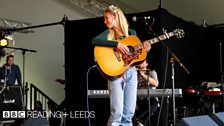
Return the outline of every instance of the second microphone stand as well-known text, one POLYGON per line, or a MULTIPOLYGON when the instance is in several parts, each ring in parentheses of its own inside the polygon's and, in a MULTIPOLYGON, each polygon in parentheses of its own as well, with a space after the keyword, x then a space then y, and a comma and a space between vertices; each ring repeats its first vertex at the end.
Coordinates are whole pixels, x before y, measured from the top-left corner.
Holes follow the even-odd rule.
MULTIPOLYGON (((173 107, 172 105, 173 109, 173 125, 175 126, 176 122, 176 118, 175 105, 175 85, 174 70, 175 72, 174 67, 174 61, 178 62, 181 67, 185 70, 187 74, 191 74, 190 73, 187 69, 180 61, 174 53, 163 43, 161 44, 165 47, 166 47, 166 48, 171 55, 172 56, 171 59, 172 75, 171 74, 172 84, 172 99, 173 107)), ((161 41, 159 37, 151 28, 150 26, 149 28, 149 32, 153 33, 154 37, 155 35, 159 41, 161 41)), ((165 31, 163 32, 166 34, 167 34, 165 31)))
POLYGON ((148 98, 147 96, 148 100, 148 115, 149 113, 148 118, 148 123, 149 125, 148 126, 152 125, 151 124, 151 103, 150 98, 151 100, 150 94, 150 90, 151 88, 149 80, 150 74, 150 70, 148 69, 144 72, 146 72, 148 76, 147 79, 147 85, 148 83, 147 88, 147 94, 148 98))

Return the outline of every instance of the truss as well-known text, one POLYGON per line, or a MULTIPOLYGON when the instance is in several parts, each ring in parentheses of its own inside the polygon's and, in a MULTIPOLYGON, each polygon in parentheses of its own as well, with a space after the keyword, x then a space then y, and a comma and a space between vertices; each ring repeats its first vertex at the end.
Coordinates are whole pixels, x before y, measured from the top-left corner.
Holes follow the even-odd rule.
POLYGON ((98 17, 102 16, 102 12, 108 5, 108 4, 102 1, 96 0, 63 0, 69 3, 68 4, 72 5, 75 9, 79 9, 83 10, 89 14, 91 14, 92 17, 98 17))
POLYGON ((120 7, 126 12, 131 12, 135 11, 133 12, 139 11, 134 8, 124 3, 119 0, 63 0, 66 2, 75 9, 82 13, 83 11, 83 14, 88 15, 90 17, 101 17, 103 13, 103 10, 110 5, 112 5, 112 4, 120 7))
MULTIPOLYGON (((18 21, 11 20, 9 19, 5 19, 0 17, 0 27, 3 28, 15 28, 16 29, 28 27, 32 24, 30 23, 29 23, 18 21)), ((30 29, 26 29, 24 30, 19 30, 16 32, 25 33, 33 33, 34 31, 30 29)))

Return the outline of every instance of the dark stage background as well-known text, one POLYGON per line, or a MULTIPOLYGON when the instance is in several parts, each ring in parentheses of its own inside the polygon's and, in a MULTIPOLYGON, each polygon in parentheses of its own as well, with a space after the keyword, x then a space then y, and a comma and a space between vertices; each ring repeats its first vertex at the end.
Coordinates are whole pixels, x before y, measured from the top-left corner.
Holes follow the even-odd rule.
MULTIPOLYGON (((151 28, 158 35, 162 35, 164 29, 170 32, 176 29, 183 29, 185 33, 184 37, 179 39, 175 36, 171 38, 152 45, 152 48, 147 57, 150 63, 150 67, 156 70, 158 74, 160 86, 157 88, 162 88, 165 84, 165 88, 172 88, 171 72, 170 53, 167 53, 167 47, 174 53, 185 67, 189 70, 190 74, 187 74, 185 70, 181 67, 179 63, 175 62, 175 88, 185 88, 191 86, 196 86, 201 84, 201 82, 207 81, 220 82, 219 57, 219 42, 224 42, 222 37, 224 32, 223 28, 218 28, 214 27, 204 28, 195 24, 192 22, 188 22, 179 17, 173 15, 164 9, 157 9, 151 11, 126 15, 129 21, 130 27, 136 30, 139 38, 143 41, 157 36, 154 36, 152 31, 148 32, 148 27, 146 27, 145 23, 141 21, 133 22, 132 19, 133 16, 150 16, 154 17, 155 21, 151 28), (164 70, 167 66, 167 72, 164 70), (166 64, 167 58, 168 60, 168 64, 166 64)), ((66 111, 87 111, 87 83, 88 85, 88 89, 107 89, 107 82, 100 74, 97 68, 93 68, 90 70, 87 79, 87 71, 91 66, 95 65, 94 58, 94 52, 93 54, 94 47, 91 43, 91 39, 106 29, 103 18, 101 17, 81 20, 66 21, 65 26, 65 68, 66 84, 65 88, 66 92, 66 111)), ((89 110, 95 112, 95 118, 91 119, 92 125, 100 126, 102 124, 106 125, 107 120, 109 117, 109 99, 89 99, 89 110)), ((79 123, 83 126, 88 126, 88 118, 68 118, 65 123, 79 123)), ((180 99, 176 99, 177 106, 187 104, 187 102, 178 102, 180 99)), ((148 20, 149 26, 152 22, 152 20, 148 20)), ((160 126, 164 125, 161 120, 160 126)))

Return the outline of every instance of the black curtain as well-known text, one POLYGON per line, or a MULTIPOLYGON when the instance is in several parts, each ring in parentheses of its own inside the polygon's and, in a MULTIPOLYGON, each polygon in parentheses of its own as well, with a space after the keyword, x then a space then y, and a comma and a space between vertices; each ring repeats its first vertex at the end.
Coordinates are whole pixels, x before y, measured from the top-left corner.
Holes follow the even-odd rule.
MULTIPOLYGON (((189 70, 190 74, 187 74, 185 70, 180 65, 178 62, 174 62, 175 77, 175 88, 183 88, 194 85, 199 85, 203 81, 218 81, 218 58, 216 57, 217 53, 217 39, 212 39, 209 35, 211 31, 195 24, 192 22, 188 22, 179 17, 173 15, 164 9, 158 9, 150 11, 130 14, 126 14, 131 28, 135 29, 140 40, 143 41, 149 39, 165 34, 164 31, 171 32, 176 29, 182 29, 185 33, 184 37, 179 39, 175 36, 153 45, 151 50, 147 56, 147 61, 148 59, 151 67, 157 71, 160 83, 159 88, 162 88, 165 84, 165 88, 172 88, 170 54, 167 50, 167 48, 173 53, 174 53, 184 66, 189 70), (151 19, 147 20, 147 27, 144 21, 132 22, 132 16, 147 16, 154 17, 155 21, 151 19), (208 54, 215 54, 209 57, 208 54), (167 72, 164 71, 167 66, 167 72)), ((68 20, 65 24, 65 70, 66 84, 65 88, 66 92, 66 108, 67 112, 73 111, 87 111, 87 83, 88 85, 88 89, 107 89, 107 82, 101 75, 96 67, 90 69, 91 66, 95 65, 94 56, 93 52, 95 47, 91 43, 91 39, 106 29, 103 18, 101 17, 96 18, 79 20, 68 20), (89 73, 87 74, 88 69, 89 73)), ((95 111, 95 117, 90 121, 98 126, 102 124, 106 125, 107 120, 109 117, 109 99, 89 99, 89 105, 90 111, 95 111)), ((65 123, 71 123, 78 122, 84 126, 88 126, 88 119, 78 116, 75 118, 68 118, 65 123)), ((177 98, 177 106, 180 103, 177 98)), ((168 120, 165 116, 163 120, 168 120)), ((160 125, 165 125, 165 123, 161 123, 160 125)))

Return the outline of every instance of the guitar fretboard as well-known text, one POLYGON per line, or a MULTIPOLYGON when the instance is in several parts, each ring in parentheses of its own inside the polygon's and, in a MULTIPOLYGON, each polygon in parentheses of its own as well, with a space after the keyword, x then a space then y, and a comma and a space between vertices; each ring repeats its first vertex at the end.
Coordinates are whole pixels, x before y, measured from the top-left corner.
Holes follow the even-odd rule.
POLYGON ((149 40, 150 43, 153 44, 163 40, 168 39, 173 36, 173 32, 168 32, 170 33, 167 33, 163 35, 161 35, 155 38, 149 40))
MULTIPOLYGON (((154 44, 158 42, 162 41, 166 39, 168 39, 174 35, 173 32, 168 32, 170 33, 167 33, 163 35, 161 35, 152 39, 148 40, 151 44, 154 44)), ((134 46, 135 50, 138 50, 143 48, 142 42, 141 44, 138 44, 134 46)))

